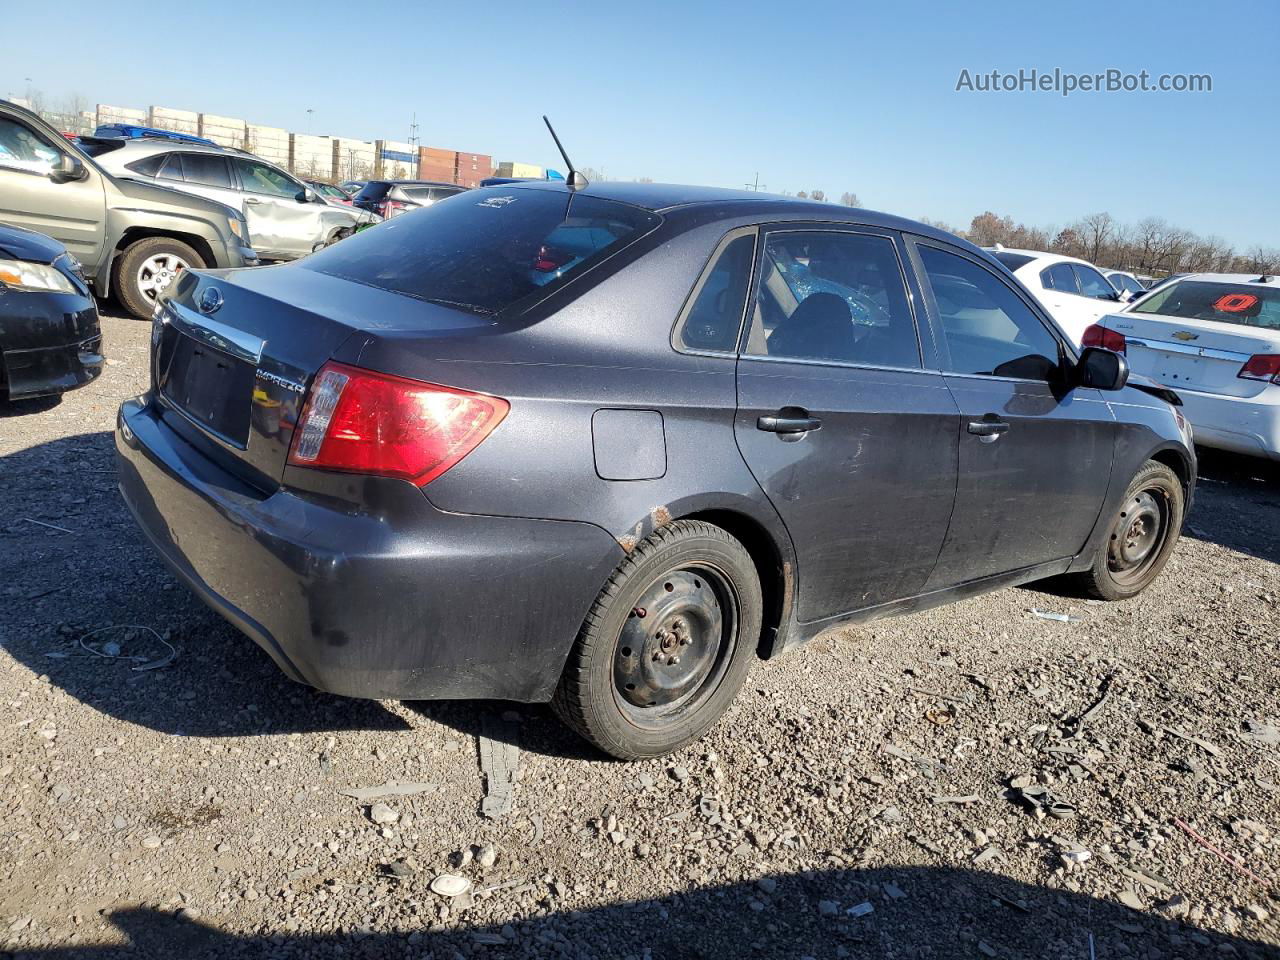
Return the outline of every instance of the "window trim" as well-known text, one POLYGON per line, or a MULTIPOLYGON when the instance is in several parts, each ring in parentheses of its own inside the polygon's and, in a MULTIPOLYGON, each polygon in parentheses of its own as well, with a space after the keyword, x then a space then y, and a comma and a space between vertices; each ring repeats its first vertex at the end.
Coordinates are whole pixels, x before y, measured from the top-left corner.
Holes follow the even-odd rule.
POLYGON ((917 274, 930 328, 937 347, 937 364, 943 376, 971 379, 1036 384, 1052 389, 1052 384, 1042 380, 975 373, 968 373, 947 369, 951 364, 950 348, 946 340, 932 286, 919 254, 919 247, 931 247, 960 257, 985 270, 1011 290, 1058 344, 1064 358, 1078 363, 1079 354, 1070 338, 1060 329, 1050 315, 1020 283, 1010 283, 1008 278, 978 257, 963 249, 930 237, 903 233, 911 265, 917 274))
POLYGON ((915 287, 911 282, 909 273, 903 260, 902 235, 896 231, 864 224, 823 222, 810 226, 799 223, 784 222, 780 225, 767 223, 759 224, 761 236, 756 242, 756 257, 749 294, 744 304, 744 321, 740 330, 737 354, 740 360, 775 362, 834 368, 877 370, 893 372, 941 372, 930 365, 929 359, 936 361, 937 353, 927 356, 920 321, 920 312, 916 304, 915 287), (784 233, 826 233, 880 237, 889 241, 899 268, 900 277, 915 333, 919 366, 909 367, 874 363, 774 356, 746 353, 745 342, 750 334, 748 317, 753 314, 769 235, 784 233))
POLYGON ((760 251, 760 225, 749 225, 730 230, 719 239, 710 253, 683 304, 672 327, 669 339, 670 345, 675 352, 689 356, 735 357, 739 355, 743 332, 744 319, 752 302, 760 251), (731 348, 721 350, 706 348, 692 348, 683 344, 681 335, 696 302, 724 252, 736 240, 748 235, 753 238, 752 265, 747 281, 747 290, 742 307, 742 314, 738 319, 738 333, 731 348))
POLYGON ((1101 270, 1087 263, 1071 262, 1072 271, 1075 276, 1080 296, 1092 300, 1103 300, 1107 297, 1088 294, 1084 292, 1081 270, 1091 270, 1100 277, 1109 291, 1114 294, 1117 288, 1101 270))
POLYGON ((1074 270, 1075 262, 1064 260, 1045 266, 1039 274, 1040 283, 1044 289, 1071 295, 1084 296, 1079 285, 1079 279, 1074 270), (1075 289, 1071 290, 1061 289, 1048 280, 1048 276, 1053 269, 1062 266, 1067 267, 1072 276, 1075 289))

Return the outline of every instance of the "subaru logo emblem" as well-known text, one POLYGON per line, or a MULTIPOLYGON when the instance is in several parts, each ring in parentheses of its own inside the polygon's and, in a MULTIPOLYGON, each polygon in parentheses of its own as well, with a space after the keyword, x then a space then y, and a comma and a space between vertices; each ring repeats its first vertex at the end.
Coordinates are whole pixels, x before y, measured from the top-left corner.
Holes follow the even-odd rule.
POLYGON ((217 311, 223 305, 223 297, 219 289, 211 286, 204 289, 201 293, 198 300, 198 307, 201 312, 205 314, 211 314, 217 311))

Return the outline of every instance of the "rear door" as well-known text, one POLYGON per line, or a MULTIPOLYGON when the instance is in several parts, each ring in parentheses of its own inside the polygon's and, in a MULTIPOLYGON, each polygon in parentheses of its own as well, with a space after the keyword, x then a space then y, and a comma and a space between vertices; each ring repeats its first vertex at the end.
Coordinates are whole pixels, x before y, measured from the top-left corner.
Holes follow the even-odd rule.
POLYGON ((824 227, 768 227, 762 235, 746 340, 738 362, 737 442, 748 465, 786 524, 797 552, 796 606, 800 620, 812 622, 920 593, 929 578, 947 529, 955 494, 958 411, 940 373, 925 366, 915 320, 919 296, 903 272, 901 240, 894 233, 867 228, 824 227))
POLYGON ((929 587, 940 588, 1073 556, 1083 547, 1097 520, 1110 478, 1115 427, 1110 408, 1096 389, 1064 387, 1060 367, 1075 358, 1022 290, 974 255, 933 241, 912 240, 913 259, 922 277, 928 311, 945 379, 960 409, 958 486, 954 514, 929 587))

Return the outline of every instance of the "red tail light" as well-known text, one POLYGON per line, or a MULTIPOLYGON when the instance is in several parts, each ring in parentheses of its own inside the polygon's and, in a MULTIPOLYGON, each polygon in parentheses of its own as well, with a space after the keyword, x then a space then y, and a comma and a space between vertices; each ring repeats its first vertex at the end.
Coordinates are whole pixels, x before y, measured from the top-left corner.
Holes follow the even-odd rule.
POLYGON ((369 371, 331 361, 324 365, 314 381, 295 432, 288 460, 291 465, 401 478, 422 486, 439 477, 476 448, 501 421, 510 407, 504 399, 369 371))
POLYGON ((1094 323, 1085 329, 1082 336, 1082 347, 1098 347, 1121 354, 1125 354, 1127 349, 1126 339, 1124 335, 1094 323))
POLYGON ((1265 381, 1280 384, 1280 354, 1259 354, 1253 356, 1243 365, 1238 374, 1238 378, 1265 381))

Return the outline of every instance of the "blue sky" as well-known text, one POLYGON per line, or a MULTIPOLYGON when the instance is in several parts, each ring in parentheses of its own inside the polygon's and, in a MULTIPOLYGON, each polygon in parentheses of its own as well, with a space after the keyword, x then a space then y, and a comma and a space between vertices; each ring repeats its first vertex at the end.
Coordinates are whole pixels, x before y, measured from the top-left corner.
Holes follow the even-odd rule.
POLYGON ((1126 223, 1154 214, 1203 234, 1218 234, 1239 247, 1280 247, 1280 204, 1275 173, 1280 149, 1275 97, 1280 81, 1280 4, 1272 2, 1164 3, 857 3, 822 0, 801 4, 735 2, 562 6, 548 0, 507 16, 488 4, 415 7, 404 2, 239 4, 193 0, 156 9, 127 1, 109 6, 66 0, 58 4, 17 4, 6 12, 0 95, 21 95, 32 85, 53 105, 75 92, 91 103, 175 106, 299 130, 323 134, 406 140, 410 115, 416 110, 422 143, 561 167, 539 118, 549 112, 577 165, 601 168, 611 177, 740 186, 756 177, 771 190, 855 191, 866 206, 913 217, 926 216, 962 226, 985 209, 1046 227, 1104 209, 1126 223), (959 74, 1056 68, 1076 72, 1210 73, 1212 93, 956 93, 959 74))

